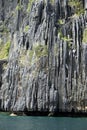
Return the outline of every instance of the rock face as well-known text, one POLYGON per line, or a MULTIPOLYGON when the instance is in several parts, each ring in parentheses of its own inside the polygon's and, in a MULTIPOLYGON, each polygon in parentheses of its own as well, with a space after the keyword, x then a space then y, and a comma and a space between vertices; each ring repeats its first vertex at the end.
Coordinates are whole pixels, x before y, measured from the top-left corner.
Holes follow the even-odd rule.
POLYGON ((72 111, 73 108, 75 112, 82 111, 86 112, 87 108, 87 46, 86 41, 84 37, 84 32, 87 37, 86 30, 87 19, 86 12, 80 15, 76 14, 74 9, 70 5, 68 0, 52 0, 54 1, 46 0, 40 0, 36 1, 32 0, 0 0, 0 37, 4 45, 7 40, 9 40, 10 38, 11 44, 8 57, 8 63, 6 68, 1 74, 1 80, 2 78, 0 89, 0 109, 7 111, 34 111, 47 112, 45 111, 53 112, 57 111, 58 112, 72 111))

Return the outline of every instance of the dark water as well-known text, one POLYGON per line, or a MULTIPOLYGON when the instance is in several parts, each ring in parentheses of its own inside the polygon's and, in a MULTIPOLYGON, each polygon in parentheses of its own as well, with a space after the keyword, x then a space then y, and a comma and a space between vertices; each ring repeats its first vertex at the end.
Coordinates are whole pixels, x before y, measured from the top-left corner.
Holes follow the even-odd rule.
POLYGON ((73 118, 57 117, 29 117, 23 116, 11 117, 5 114, 3 115, 4 114, 0 114, 0 130, 87 130, 87 118, 73 118))

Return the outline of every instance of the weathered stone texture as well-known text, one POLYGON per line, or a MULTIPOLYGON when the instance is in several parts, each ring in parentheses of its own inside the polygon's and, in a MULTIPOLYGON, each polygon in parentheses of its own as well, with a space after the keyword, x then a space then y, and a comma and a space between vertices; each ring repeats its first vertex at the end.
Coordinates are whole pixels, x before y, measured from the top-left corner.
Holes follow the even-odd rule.
MULTIPOLYGON (((52 111, 50 112, 59 111, 72 111, 73 108, 76 111, 81 110, 86 112, 87 104, 87 63, 87 47, 86 43, 82 43, 83 33, 84 29, 86 26, 86 14, 82 15, 78 17, 73 17, 73 10, 69 6, 67 0, 59 1, 61 0, 55 0, 53 5, 50 1, 38 0, 37 2, 33 2, 31 8, 30 12, 25 11, 27 10, 28 0, 20 0, 22 8, 17 10, 16 6, 18 4, 16 0, 10 1, 12 0, 3 0, 2 4, 0 4, 0 20, 5 22, 7 19, 8 23, 6 25, 9 29, 11 37, 11 41, 12 41, 9 54, 8 66, 6 71, 2 75, 2 84, 0 92, 1 109, 5 110, 20 111, 24 111, 25 109, 28 111, 52 111), (35 52, 33 52, 33 48, 39 44, 47 46, 48 50, 46 55, 42 55, 41 57, 37 57, 35 52), (60 34, 61 32, 64 38, 60 38, 60 34), (62 19, 63 24, 58 23, 62 19), (33 54, 30 58, 29 56, 32 52, 33 54), (10 16, 12 12, 12 10, 14 15, 10 16)), ((42 53, 43 49, 39 52, 42 53)))

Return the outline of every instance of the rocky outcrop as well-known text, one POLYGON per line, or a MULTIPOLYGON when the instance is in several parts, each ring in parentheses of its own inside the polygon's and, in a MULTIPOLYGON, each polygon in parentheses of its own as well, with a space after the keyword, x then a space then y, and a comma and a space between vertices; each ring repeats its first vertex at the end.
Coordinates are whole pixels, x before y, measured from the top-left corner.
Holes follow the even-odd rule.
POLYGON ((0 16, 0 20, 1 26, 4 22, 4 28, 0 28, 2 32, 6 31, 5 32, 6 37, 4 37, 2 33, 0 36, 4 43, 10 37, 11 44, 9 52, 7 69, 5 69, 1 76, 2 76, 2 83, 0 93, 1 109, 8 111, 33 111, 48 112, 46 111, 55 112, 63 112, 67 111, 69 112, 74 109, 75 112, 82 111, 86 112, 87 110, 87 69, 86 71, 87 65, 87 61, 86 57, 87 53, 87 46, 83 39, 84 30, 86 29, 86 20, 87 22, 86 12, 79 15, 75 14, 75 10, 71 7, 68 0, 62 0, 64 1, 56 0, 52 1, 46 0, 48 1, 42 0, 35 1, 21 0, 0 0, 1 4, 0 16), (3 29, 5 28, 7 31, 3 29))

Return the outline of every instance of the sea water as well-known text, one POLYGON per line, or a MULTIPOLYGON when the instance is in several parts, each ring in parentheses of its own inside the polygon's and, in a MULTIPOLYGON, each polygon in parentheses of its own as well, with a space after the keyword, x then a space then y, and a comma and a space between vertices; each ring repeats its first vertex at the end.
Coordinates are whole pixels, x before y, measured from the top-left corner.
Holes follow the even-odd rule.
POLYGON ((8 115, 4 114, 0 114, 0 130, 87 130, 87 118, 78 118, 62 117, 37 117, 31 116, 33 117, 29 116, 20 116, 12 117, 8 115))

